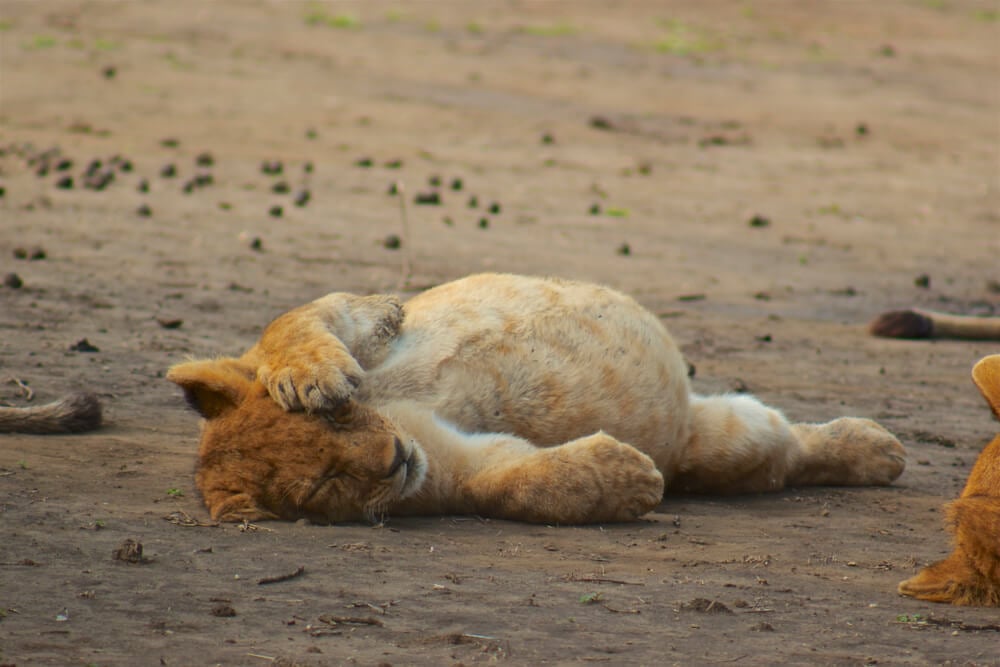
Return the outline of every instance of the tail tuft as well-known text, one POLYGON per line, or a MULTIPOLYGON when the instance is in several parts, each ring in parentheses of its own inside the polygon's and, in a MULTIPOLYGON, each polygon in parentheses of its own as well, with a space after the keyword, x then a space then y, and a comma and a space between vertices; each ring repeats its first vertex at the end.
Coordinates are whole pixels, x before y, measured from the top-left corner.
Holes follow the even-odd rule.
POLYGON ((102 406, 96 394, 89 392, 78 392, 65 397, 58 402, 62 408, 62 413, 59 419, 59 424, 65 433, 75 433, 95 430, 102 425, 102 406))
POLYGON ((932 338, 934 331, 933 322, 930 317, 913 310, 902 310, 886 312, 877 317, 869 326, 869 332, 875 336, 891 338, 914 339, 921 339, 932 338))

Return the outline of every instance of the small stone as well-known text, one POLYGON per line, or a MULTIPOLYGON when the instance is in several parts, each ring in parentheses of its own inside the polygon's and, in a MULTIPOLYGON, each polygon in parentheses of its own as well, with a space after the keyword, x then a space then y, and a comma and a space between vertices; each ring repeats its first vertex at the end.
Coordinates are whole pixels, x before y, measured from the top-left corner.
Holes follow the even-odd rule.
POLYGON ((435 191, 430 191, 426 192, 417 193, 414 198, 415 205, 441 205, 441 198, 439 193, 435 191))
MULTIPOLYGON (((95 353, 100 351, 99 348, 92 344, 84 337, 69 347, 69 350, 84 353, 95 353)), ((140 547, 140 556, 141 554, 141 545, 140 547)))
POLYGON ((223 618, 234 617, 238 614, 230 604, 218 604, 212 607, 211 614, 213 616, 223 618))
POLYGON ((128 563, 143 563, 145 560, 143 556, 143 547, 141 543, 136 540, 130 539, 126 539, 122 543, 116 550, 112 552, 112 559, 128 563))
POLYGON ((274 160, 276 161, 266 161, 261 164, 261 172, 268 175, 280 175, 283 171, 283 165, 280 161, 274 160))

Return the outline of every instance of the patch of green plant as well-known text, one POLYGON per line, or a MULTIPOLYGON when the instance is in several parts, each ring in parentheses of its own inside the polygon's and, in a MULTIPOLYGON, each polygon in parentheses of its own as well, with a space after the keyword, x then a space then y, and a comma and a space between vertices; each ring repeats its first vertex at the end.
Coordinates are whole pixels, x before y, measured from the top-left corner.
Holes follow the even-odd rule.
POLYGON ((101 38, 96 38, 93 45, 95 50, 102 51, 113 51, 121 48, 121 43, 113 40, 101 38))
POLYGON ((477 22, 473 21, 466 24, 466 32, 471 34, 480 35, 485 32, 483 25, 477 22))
POLYGON ((329 13, 322 7, 316 4, 311 4, 303 18, 304 22, 308 25, 313 26, 323 26, 338 29, 359 29, 362 25, 361 19, 355 15, 347 13, 333 14, 329 13))
POLYGON ((181 60, 176 54, 171 51, 164 55, 165 60, 175 69, 185 71, 191 71, 195 69, 195 67, 193 63, 181 60))
POLYGON ((667 32, 663 37, 653 43, 653 47, 657 52, 681 56, 696 55, 721 50, 724 46, 722 41, 705 30, 674 19, 665 19, 658 22, 663 29, 667 32))
POLYGON ((817 213, 821 215, 829 215, 844 218, 849 217, 849 214, 838 205, 840 204, 832 203, 826 206, 822 206, 817 209, 817 213))
POLYGON ((167 489, 166 494, 172 497, 182 497, 185 495, 181 489, 171 487, 173 488, 167 489))
POLYGON ((0 19, 0 32, 7 31, 11 29, 14 25, 13 21, 6 19, 0 19))
POLYGON ((609 207, 605 209, 605 214, 610 217, 623 218, 629 217, 630 213, 629 208, 619 207, 609 207))
POLYGON ((566 22, 561 22, 554 24, 544 24, 524 26, 520 29, 525 33, 534 36, 547 37, 571 36, 576 34, 580 31, 573 25, 566 22))
POLYGON ((580 604, 593 604, 602 601, 602 594, 598 592, 582 594, 579 600, 580 604))
POLYGON ((33 50, 38 50, 51 48, 57 45, 57 41, 55 37, 48 35, 36 35, 30 42, 24 45, 26 49, 33 50))
POLYGON ((23 459, 18 461, 18 465, 22 470, 26 470, 28 469, 28 465, 26 461, 26 460, 23 459))
POLYGON ((984 22, 995 22, 1000 21, 1000 10, 990 9, 986 10, 978 10, 972 15, 976 20, 984 22))
POLYGON ((920 614, 901 614, 896 617, 896 621, 902 623, 926 623, 926 618, 920 614))

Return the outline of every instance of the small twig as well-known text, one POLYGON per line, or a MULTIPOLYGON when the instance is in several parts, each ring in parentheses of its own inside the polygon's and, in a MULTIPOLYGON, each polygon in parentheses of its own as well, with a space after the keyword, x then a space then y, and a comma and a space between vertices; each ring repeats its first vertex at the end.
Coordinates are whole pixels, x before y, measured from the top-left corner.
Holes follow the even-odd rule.
POLYGON ((633 582, 608 578, 588 576, 589 577, 581 577, 573 575, 569 575, 563 580, 574 582, 597 583, 608 583, 624 585, 642 586, 646 585, 641 582, 633 582))
POLYGON ((614 613, 633 614, 639 614, 642 612, 638 609, 617 609, 610 606, 606 604, 601 605, 609 611, 614 613))
POLYGON ((268 656, 257 654, 251 653, 247 653, 246 656, 267 660, 273 662, 278 658, 275 657, 268 656))
POLYGON ((400 205, 400 211, 402 238, 402 247, 403 251, 402 258, 401 274, 398 288, 403 289, 408 285, 412 275, 413 259, 412 255, 411 238, 406 206, 406 193, 403 181, 396 181, 396 188, 400 205))
POLYGON ((177 510, 163 517, 163 518, 173 524, 185 527, 217 527, 221 524, 218 522, 202 522, 192 517, 187 513, 182 510, 177 510))
POLYGON ((368 625, 382 627, 384 626, 384 622, 376 618, 372 617, 345 616, 331 615, 327 614, 319 617, 319 620, 330 625, 347 624, 351 624, 368 625))
POLYGON ((287 581, 302 576, 305 570, 304 566, 300 566, 297 570, 288 574, 280 575, 272 577, 266 577, 258 580, 257 585, 265 585, 287 581))
POLYGON ((25 400, 30 402, 34 397, 34 393, 32 389, 24 382, 20 379, 15 377, 11 377, 10 382, 16 385, 23 392, 25 400))

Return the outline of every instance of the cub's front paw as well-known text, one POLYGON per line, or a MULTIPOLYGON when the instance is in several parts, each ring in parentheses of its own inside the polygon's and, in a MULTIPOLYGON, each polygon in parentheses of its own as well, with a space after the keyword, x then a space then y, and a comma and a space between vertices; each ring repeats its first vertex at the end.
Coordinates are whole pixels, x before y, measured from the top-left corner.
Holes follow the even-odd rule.
POLYGON ((264 384, 272 398, 286 411, 324 412, 334 409, 349 399, 362 380, 364 372, 356 360, 338 343, 315 344, 304 350, 300 349, 272 360, 258 368, 258 379, 264 384))
POLYGON ((664 489, 664 480, 651 458, 630 445, 625 444, 602 432, 582 439, 569 444, 579 448, 581 466, 590 468, 595 478, 594 490, 599 490, 599 495, 592 507, 589 521, 628 521, 633 520, 654 509, 662 500, 664 489))

